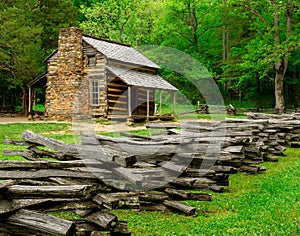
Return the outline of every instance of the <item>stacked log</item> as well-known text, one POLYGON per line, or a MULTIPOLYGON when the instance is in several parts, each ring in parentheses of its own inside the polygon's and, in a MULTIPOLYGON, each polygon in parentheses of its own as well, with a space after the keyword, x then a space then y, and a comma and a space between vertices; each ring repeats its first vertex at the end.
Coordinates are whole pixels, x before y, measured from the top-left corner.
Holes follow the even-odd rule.
MULTIPOLYGON (((193 193, 175 188, 173 184, 162 186, 156 191, 139 190, 143 183, 150 180, 159 182, 163 179, 173 178, 171 174, 167 177, 161 174, 161 170, 156 170, 151 163, 138 161, 136 156, 116 149, 103 147, 99 148, 95 145, 69 145, 59 141, 36 134, 27 130, 22 136, 26 140, 22 141, 6 140, 6 144, 26 146, 28 150, 16 151, 12 150, 4 151, 4 155, 19 155, 24 157, 27 161, 0 161, 0 178, 5 181, 0 184, 1 191, 0 218, 0 232, 16 235, 32 234, 43 235, 104 235, 108 233, 112 235, 130 235, 126 222, 120 220, 108 211, 113 209, 132 208, 139 210, 149 210, 172 211, 180 212, 186 215, 193 215, 197 209, 177 201, 184 200, 194 200, 211 201, 211 194, 193 193), (81 219, 74 221, 67 221, 54 216, 48 213, 59 210, 75 212, 81 219), (40 147, 46 147, 54 151, 46 150, 40 147), (49 157, 56 160, 49 161, 49 157)), ((191 185, 196 182, 195 178, 189 177, 189 183, 182 184, 186 180, 178 181, 184 186, 191 185)), ((85 135, 83 138, 84 142, 92 142, 92 136, 85 135)), ((175 166, 165 164, 165 168, 172 172, 175 166)), ((219 181, 210 181, 214 184, 219 181)), ((209 173, 213 176, 217 173, 209 173)), ((98 140, 94 138, 94 142, 98 140)))
MULTIPOLYGON (((190 124, 183 130, 177 130, 175 126, 172 124, 166 126, 167 132, 171 135, 160 135, 152 137, 147 137, 133 136, 129 138, 113 138, 100 135, 83 134, 83 144, 88 145, 99 145, 105 148, 112 148, 119 151, 125 151, 135 156, 137 161, 134 165, 135 168, 140 168, 144 166, 150 165, 154 170, 162 167, 164 171, 162 173, 163 177, 160 181, 177 188, 184 188, 201 190, 204 189, 211 189, 223 191, 225 186, 229 186, 229 174, 237 173, 237 171, 254 172, 254 168, 249 166, 262 163, 263 159, 260 152, 253 143, 251 143, 249 137, 250 133, 235 131, 224 133, 218 131, 214 132, 215 136, 211 138, 212 128, 208 126, 195 129, 194 125, 190 124), (172 171, 176 174, 178 174, 178 178, 172 179, 172 171)), ((257 172, 266 170, 261 167, 255 167, 257 172)), ((162 128, 160 124, 157 128, 162 128)), ((155 127, 151 125, 147 127, 155 127)))
POLYGON ((52 235, 96 235, 102 233, 110 233, 110 235, 130 235, 126 222, 118 220, 116 216, 110 213, 111 209, 126 208, 132 208, 140 210, 178 211, 186 215, 193 215, 196 209, 180 202, 182 200, 200 200, 211 201, 211 194, 190 193, 187 189, 200 190, 211 190, 221 192, 229 185, 229 175, 239 172, 258 173, 267 170, 259 165, 265 161, 274 161, 279 160, 273 155, 282 155, 286 147, 298 144, 300 137, 300 122, 292 116, 279 119, 272 116, 269 120, 265 117, 257 119, 227 119, 221 122, 191 122, 181 125, 173 124, 148 124, 147 128, 164 129, 151 137, 122 133, 123 138, 113 138, 101 135, 86 133, 82 133, 82 145, 71 145, 27 131, 22 135, 23 141, 6 140, 6 144, 26 146, 26 150, 12 150, 4 151, 4 155, 21 155, 28 161, 0 161, 0 177, 5 182, 0 183, 1 194, 0 215, 0 232, 19 234, 25 230, 33 234, 52 235), (76 221, 65 221, 47 213, 61 209, 73 211, 82 218, 76 221), (56 161, 40 160, 46 157, 56 161), (33 223, 38 218, 42 220, 37 223, 33 223), (46 222, 50 222, 48 227, 44 226, 46 222), (42 146, 55 151, 45 150, 42 146), (54 230, 59 229, 60 234, 54 230))
POLYGON ((287 147, 298 147, 300 139, 300 115, 296 113, 294 114, 287 114, 279 115, 273 114, 251 113, 246 113, 249 118, 247 119, 227 119, 226 122, 240 123, 249 124, 263 124, 264 128, 258 132, 253 135, 258 141, 258 145, 267 155, 267 159, 269 156, 272 160, 272 156, 277 156, 282 155, 287 147))
MULTIPOLYGON (((148 124, 147 127, 160 129, 165 128, 174 141, 176 135, 178 140, 191 140, 198 147, 197 152, 193 157, 189 167, 192 168, 200 168, 203 161, 211 159, 214 163, 211 169, 221 174, 231 174, 236 173, 239 171, 254 173, 265 171, 265 167, 253 166, 254 165, 263 163, 264 154, 258 146, 256 140, 252 138, 252 135, 255 130, 258 130, 262 127, 256 124, 246 126, 219 122, 189 122, 183 125, 165 124, 167 125, 157 124, 148 124), (205 143, 206 148, 202 148, 205 143), (215 144, 219 144, 220 148, 215 144)), ((182 156, 186 157, 187 155, 183 153, 182 156)))
POLYGON ((207 137, 214 137, 215 140, 219 135, 223 140, 224 144, 221 150, 221 154, 216 164, 218 166, 220 160, 227 156, 224 151, 232 150, 235 149, 235 153, 231 152, 231 156, 235 154, 235 158, 229 159, 228 161, 222 162, 222 165, 227 165, 235 167, 244 167, 239 169, 241 171, 246 170, 250 170, 250 166, 261 163, 265 161, 278 161, 278 156, 283 155, 286 148, 290 146, 295 147, 299 147, 300 135, 300 115, 296 114, 280 116, 281 115, 269 115, 258 113, 250 113, 248 114, 251 119, 226 119, 221 122, 189 122, 183 125, 171 124, 147 124, 148 128, 166 129, 168 134, 180 134, 186 139, 193 137, 198 137, 198 140, 207 137), (237 152, 237 149, 240 144, 241 152, 237 152), (231 140, 230 148, 228 148, 228 141, 231 140), (241 157, 237 158, 236 154, 237 154, 241 157), (217 131, 221 129, 221 133, 217 131), (269 120, 265 118, 270 117, 269 120))
MULTIPOLYGON (((17 162, 9 163, 5 161, 1 162, 1 168, 8 171, 1 170, 2 173, 6 172, 10 174, 1 175, 1 179, 9 179, 1 183, 0 206, 0 233, 6 233, 6 235, 89 235, 113 235, 131 235, 126 222, 118 220, 117 216, 107 212, 94 202, 92 198, 95 191, 99 191, 103 186, 99 186, 72 181, 58 177, 38 178, 30 178, 30 173, 34 174, 35 169, 26 169, 30 166, 39 168, 48 164, 44 161, 35 163, 17 162), (77 221, 65 220, 48 213, 59 211, 72 211, 82 218, 77 221), (22 173, 28 173, 29 175, 20 179, 20 175, 18 169, 23 169, 22 173), (11 172, 15 172, 17 176, 13 178, 9 177, 11 172), (24 163, 26 167, 23 167, 24 163)), ((53 170, 48 168, 47 173, 53 170)))
POLYGON ((268 121, 266 120, 255 121, 246 119, 226 119, 226 123, 234 126, 247 127, 250 129, 252 141, 261 152, 264 161, 276 161, 279 159, 273 156, 277 156, 282 155, 286 148, 286 142, 277 142, 278 138, 277 136, 283 134, 278 133, 278 130, 273 128, 269 126, 268 121), (253 128, 251 131, 251 127, 253 128))

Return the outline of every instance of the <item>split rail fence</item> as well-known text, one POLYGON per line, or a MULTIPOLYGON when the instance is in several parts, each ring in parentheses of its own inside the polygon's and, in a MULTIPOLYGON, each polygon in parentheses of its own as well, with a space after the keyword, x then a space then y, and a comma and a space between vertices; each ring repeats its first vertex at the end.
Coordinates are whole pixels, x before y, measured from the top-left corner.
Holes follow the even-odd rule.
POLYGON ((250 113, 248 119, 229 119, 219 122, 191 122, 180 125, 152 123, 146 125, 150 129, 157 129, 156 134, 150 137, 123 133, 124 138, 116 138, 90 133, 82 133, 82 144, 72 145, 28 131, 23 132, 22 140, 6 140, 4 144, 9 144, 28 147, 26 150, 5 150, 3 154, 10 156, 14 155, 23 156, 27 161, 0 161, 0 178, 5 181, 0 183, 0 232, 4 235, 131 235, 126 222, 121 220, 109 211, 113 209, 131 209, 153 211, 171 211, 180 212, 186 215, 194 215, 197 209, 183 203, 182 200, 212 201, 211 193, 193 193, 187 190, 210 190, 222 192, 229 186, 229 176, 238 172, 259 173, 267 170, 261 164, 267 161, 278 161, 278 156, 283 155, 286 147, 298 147, 300 139, 300 114, 280 116, 250 113), (81 219, 70 221, 48 214, 54 211, 70 211, 76 213, 81 219), (51 158, 51 161, 43 158, 51 158))

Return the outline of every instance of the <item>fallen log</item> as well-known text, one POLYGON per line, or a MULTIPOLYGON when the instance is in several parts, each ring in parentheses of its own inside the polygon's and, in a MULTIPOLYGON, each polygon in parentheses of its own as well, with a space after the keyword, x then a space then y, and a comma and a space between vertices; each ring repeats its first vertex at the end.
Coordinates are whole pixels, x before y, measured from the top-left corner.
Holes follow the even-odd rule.
POLYGON ((243 172, 252 173, 257 173, 267 170, 263 167, 257 166, 243 166, 239 168, 239 171, 243 172))
POLYGON ((7 188, 7 193, 11 196, 12 196, 16 198, 20 198, 29 197, 29 196, 38 198, 45 197, 56 197, 60 198, 75 197, 80 197, 87 198, 92 190, 92 186, 88 185, 82 185, 60 186, 41 186, 19 185, 13 185, 8 187, 7 188))
MULTIPOLYGON (((121 150, 119 152, 117 149, 107 148, 99 146, 91 145, 69 145, 54 139, 44 137, 35 133, 31 131, 25 131, 22 136, 26 140, 49 148, 58 151, 59 155, 56 158, 61 160, 63 156, 65 161, 71 158, 74 159, 91 159, 96 160, 100 162, 111 163, 115 157, 118 164, 126 166, 128 164, 132 165, 135 160, 134 157, 121 150)), ((43 153, 45 152, 37 149, 33 149, 37 151, 43 153)), ((55 159, 55 153, 51 153, 52 157, 55 159)))
POLYGON ((135 192, 118 192, 114 193, 100 193, 96 195, 93 199, 94 202, 110 210, 120 208, 138 208, 139 206, 139 194, 141 193, 135 192))
POLYGON ((156 203, 160 203, 164 201, 165 200, 169 200, 170 198, 169 196, 163 193, 159 192, 151 193, 153 192, 147 192, 145 193, 141 193, 143 194, 139 195, 139 199, 140 201, 156 203))
POLYGON ((145 136, 134 134, 129 133, 125 132, 120 132, 120 136, 121 134, 122 136, 132 138, 137 141, 146 141, 144 140, 148 141, 152 140, 152 138, 147 136, 145 136))
POLYGON ((7 181, 0 182, 0 189, 9 187, 10 186, 15 184, 17 182, 14 180, 5 180, 7 181))
POLYGON ((181 126, 182 125, 174 124, 164 124, 152 123, 148 123, 147 125, 146 123, 146 128, 149 129, 169 129, 180 128, 181 126))
POLYGON ((47 200, 46 204, 41 205, 39 208, 45 212, 60 211, 81 211, 87 210, 91 212, 91 211, 95 211, 95 209, 99 209, 97 204, 92 202, 90 199, 84 200, 77 198, 69 198, 65 199, 61 198, 53 198, 51 199, 45 199, 47 200))
POLYGON ((10 145, 22 146, 33 147, 37 145, 37 144, 31 142, 19 140, 4 140, 3 144, 10 145))
POLYGON ((110 236, 131 236, 131 233, 128 228, 128 223, 125 221, 117 221, 116 226, 115 226, 110 234, 112 235, 110 236))
MULTIPOLYGON (((9 200, 5 199, 1 199, 0 204, 0 216, 23 208, 39 204, 44 203, 48 201, 47 199, 11 199, 9 200)), ((0 217, 2 218, 4 216, 0 217)))
POLYGON ((27 150, 4 150, 3 153, 4 156, 19 156, 23 157, 28 160, 33 161, 34 161, 38 160, 38 156, 34 152, 27 150))
POLYGON ((212 167, 212 171, 213 170, 218 173, 222 173, 233 174, 237 173, 237 169, 231 166, 223 166, 219 165, 215 165, 212 167))
MULTIPOLYGON (((90 233, 98 231, 99 235, 100 233, 99 232, 99 227, 98 227, 92 223, 82 220, 76 220, 75 225, 76 223, 76 231, 78 236, 93 235, 90 233)), ((107 233, 106 236, 108 236, 107 233)))
POLYGON ((35 146, 33 147, 29 147, 29 150, 33 151, 36 154, 41 158, 52 158, 63 161, 66 160, 64 161, 75 159, 71 156, 65 155, 63 153, 59 152, 53 152, 39 149, 39 148, 35 146))
POLYGON ((117 223, 118 219, 117 216, 111 213, 107 212, 97 212, 93 214, 86 217, 85 219, 103 228, 104 229, 109 230, 115 227, 117 223))
POLYGON ((148 211, 153 211, 168 212, 173 211, 170 208, 161 203, 144 202, 141 202, 140 205, 139 209, 141 210, 148 211))
POLYGON ((224 186, 213 185, 209 187, 209 191, 210 189, 211 191, 221 193, 225 191, 224 186))
POLYGON ((46 169, 40 169, 42 170, 34 171, 6 171, 0 170, 0 173, 1 179, 38 179, 54 177, 76 178, 81 178, 86 179, 90 178, 94 179, 96 178, 92 173, 86 172, 75 172, 71 170, 61 170, 53 169, 50 171, 46 169))
POLYGON ((11 216, 5 219, 4 223, 0 226, 9 230, 12 225, 20 229, 19 232, 13 235, 18 235, 18 233, 25 233, 26 231, 27 235, 35 234, 39 235, 68 236, 74 235, 76 230, 75 225, 73 222, 62 219, 49 215, 23 209, 17 212, 11 216))
POLYGON ((211 194, 197 193, 186 192, 186 191, 169 188, 166 188, 164 191, 174 200, 191 200, 206 201, 210 201, 212 200, 212 196, 211 194))
MULTIPOLYGON (((50 180, 40 180, 26 179, 23 179, 15 181, 18 182, 15 184, 23 185, 40 186, 49 186, 58 185, 58 184, 53 182, 49 179, 50 180)), ((74 184, 73 182, 72 184, 74 184)))
POLYGON ((59 152, 61 152, 66 155, 69 155, 74 157, 78 157, 79 154, 75 145, 68 145, 60 141, 50 138, 48 138, 27 130, 22 134, 22 138, 23 138, 27 141, 50 148, 50 149, 55 150, 59 152))
POLYGON ((119 165, 123 167, 131 167, 137 162, 137 158, 134 156, 126 156, 128 157, 120 156, 114 156, 112 159, 112 161, 119 165))
POLYGON ((103 167, 103 163, 91 160, 91 161, 86 160, 84 161, 80 160, 70 161, 39 161, 41 160, 35 161, 15 161, 11 160, 13 161, 0 161, 0 169, 17 169, 21 170, 22 169, 61 169, 79 167, 91 166, 96 167, 103 167))
POLYGON ((181 203, 179 202, 166 200, 162 203, 166 206, 176 211, 182 212, 183 213, 188 216, 194 215, 196 210, 196 208, 194 207, 189 206, 181 203))

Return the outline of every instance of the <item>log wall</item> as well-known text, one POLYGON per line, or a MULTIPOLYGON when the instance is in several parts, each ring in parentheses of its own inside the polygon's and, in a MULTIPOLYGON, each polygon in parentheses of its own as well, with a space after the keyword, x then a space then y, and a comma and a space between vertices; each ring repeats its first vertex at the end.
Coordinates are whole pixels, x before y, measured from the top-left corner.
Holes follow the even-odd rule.
POLYGON ((118 117, 122 117, 127 118, 129 114, 128 109, 128 86, 120 79, 109 73, 108 77, 108 81, 109 81, 107 90, 108 102, 108 116, 109 118, 118 117))
POLYGON ((86 99, 89 103, 89 114, 93 117, 106 117, 108 108, 107 91, 107 84, 106 71, 105 67, 107 62, 107 58, 85 42, 83 42, 83 49, 86 62, 85 63, 86 66, 84 71, 85 73, 84 78, 88 81, 89 85, 88 93, 89 97, 86 99), (92 104, 91 100, 92 82, 94 81, 98 82, 99 90, 99 100, 98 104, 92 104))

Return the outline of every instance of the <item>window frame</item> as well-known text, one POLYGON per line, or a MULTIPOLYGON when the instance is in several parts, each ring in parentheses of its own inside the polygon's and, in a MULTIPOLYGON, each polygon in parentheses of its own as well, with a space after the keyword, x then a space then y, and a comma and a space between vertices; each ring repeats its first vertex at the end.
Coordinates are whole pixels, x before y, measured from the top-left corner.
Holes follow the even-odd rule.
POLYGON ((90 79, 90 105, 93 106, 99 106, 100 104, 100 81, 96 79, 90 79))

